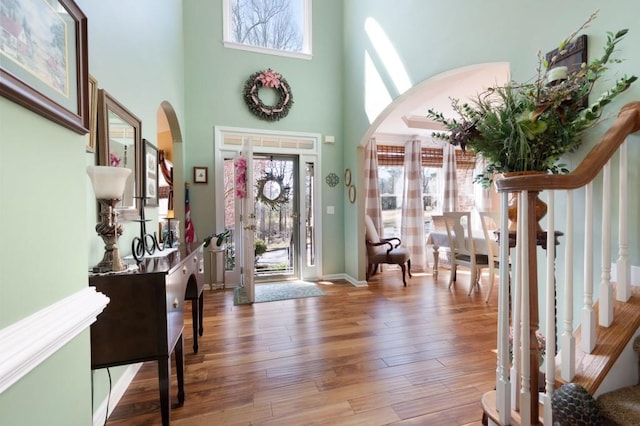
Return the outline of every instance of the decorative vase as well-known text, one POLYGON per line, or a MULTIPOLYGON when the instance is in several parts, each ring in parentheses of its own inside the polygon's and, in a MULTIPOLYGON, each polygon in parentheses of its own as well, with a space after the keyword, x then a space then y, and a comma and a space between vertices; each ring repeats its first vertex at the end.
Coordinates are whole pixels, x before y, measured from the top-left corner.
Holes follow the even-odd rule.
MULTIPOLYGON (((518 212, 517 199, 518 201, 517 193, 513 193, 508 205, 509 232, 515 232, 517 229, 517 220, 518 212)), ((542 232, 543 230, 539 222, 547 214, 547 204, 537 196, 535 208, 535 214, 537 225, 537 232, 542 232)), ((540 175, 547 173, 542 171, 523 171, 521 172, 511 172, 503 173, 504 177, 518 176, 536 174, 540 175)))

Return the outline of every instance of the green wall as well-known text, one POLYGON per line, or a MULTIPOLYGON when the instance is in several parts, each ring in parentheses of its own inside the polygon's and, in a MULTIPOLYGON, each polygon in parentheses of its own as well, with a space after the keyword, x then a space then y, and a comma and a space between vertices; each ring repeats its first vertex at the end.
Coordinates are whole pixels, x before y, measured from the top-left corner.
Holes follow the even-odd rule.
MULTIPOLYGON (((214 126, 225 126, 272 130, 318 133, 335 136, 336 144, 321 144, 321 186, 323 204, 336 206, 334 215, 323 214, 323 274, 344 273, 343 216, 344 191, 342 185, 331 188, 324 184, 324 176, 331 172, 342 175, 344 141, 342 136, 343 118, 341 99, 343 90, 342 77, 342 2, 338 0, 313 1, 313 58, 309 60, 278 56, 224 48, 222 42, 222 0, 184 2, 185 54, 185 96, 187 137, 185 141, 185 164, 186 176, 191 176, 192 166, 209 166, 211 175, 215 176, 214 163, 214 126), (244 103, 242 95, 243 85, 252 73, 270 68, 284 76, 291 87, 294 103, 286 118, 275 122, 263 121, 252 115, 244 103)), ((215 231, 215 215, 223 212, 214 202, 214 179, 210 178, 207 185, 193 185, 190 190, 191 216, 200 239, 215 231)))
MULTIPOLYGON (((85 136, 76 134, 0 97, 0 219, 4 225, 0 253, 0 329, 87 287, 87 269, 100 260, 103 250, 101 239, 95 234, 96 204, 85 167, 95 161, 94 155, 85 152, 85 136)), ((137 0, 133 2, 122 0, 99 1, 77 0, 79 6, 88 18, 90 72, 104 88, 142 120, 142 136, 156 142, 156 111, 163 100, 169 101, 177 112, 180 122, 184 125, 182 14, 182 0, 137 0)), ((107 375, 100 371, 93 374, 90 369, 89 330, 81 334, 0 396, 0 423, 10 425, 87 426, 92 422, 92 382, 98 404, 108 392, 107 375)), ((138 232, 137 224, 127 224, 123 240, 127 241, 138 232)), ((113 376, 117 380, 119 373, 116 368, 113 376)), ((125 254, 127 244, 120 244, 125 254)))

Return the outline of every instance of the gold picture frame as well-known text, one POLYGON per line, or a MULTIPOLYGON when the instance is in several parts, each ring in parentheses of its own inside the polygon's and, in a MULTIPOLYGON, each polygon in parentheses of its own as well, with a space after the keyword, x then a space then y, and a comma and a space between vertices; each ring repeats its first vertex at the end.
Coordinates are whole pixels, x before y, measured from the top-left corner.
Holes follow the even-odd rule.
POLYGON ((86 152, 95 153, 96 149, 97 129, 97 116, 98 94, 98 85, 97 81, 93 76, 89 75, 89 93, 88 91, 89 99, 89 131, 87 135, 87 139, 86 152))

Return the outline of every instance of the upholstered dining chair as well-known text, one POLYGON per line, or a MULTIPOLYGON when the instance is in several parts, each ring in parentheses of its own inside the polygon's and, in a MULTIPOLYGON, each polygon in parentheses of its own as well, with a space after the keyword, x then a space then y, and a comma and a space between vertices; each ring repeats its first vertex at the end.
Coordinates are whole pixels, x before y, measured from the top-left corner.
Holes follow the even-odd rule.
POLYGON ((368 262, 366 274, 367 280, 376 273, 379 264, 395 264, 399 265, 402 271, 402 278, 405 288, 407 284, 405 276, 407 273, 411 278, 411 263, 409 253, 407 249, 401 246, 401 241, 398 237, 386 238, 380 238, 376 229, 370 216, 365 215, 365 234, 368 262))
POLYGON ((476 253, 475 243, 472 232, 471 212, 444 212, 443 214, 452 252, 451 259, 451 270, 449 282, 450 288, 457 279, 457 267, 462 266, 469 267, 471 276, 470 280, 469 294, 470 296, 475 286, 479 286, 480 276, 480 270, 490 266, 489 257, 487 254, 480 254, 476 253))

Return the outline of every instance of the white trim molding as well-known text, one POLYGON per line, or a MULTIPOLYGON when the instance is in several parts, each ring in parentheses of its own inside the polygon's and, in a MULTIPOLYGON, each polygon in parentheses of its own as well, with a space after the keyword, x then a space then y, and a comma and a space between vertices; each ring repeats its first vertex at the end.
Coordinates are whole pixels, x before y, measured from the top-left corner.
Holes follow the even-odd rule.
POLYGON ((60 349, 93 323, 109 302, 109 298, 103 294, 96 292, 95 287, 87 287, 79 292, 57 302, 5 328, 0 330, 0 341, 2 345, 0 352, 0 395, 2 393, 60 349))

